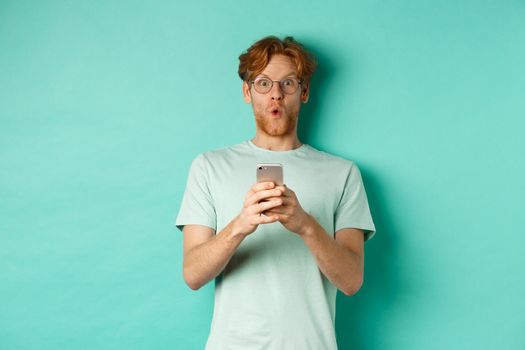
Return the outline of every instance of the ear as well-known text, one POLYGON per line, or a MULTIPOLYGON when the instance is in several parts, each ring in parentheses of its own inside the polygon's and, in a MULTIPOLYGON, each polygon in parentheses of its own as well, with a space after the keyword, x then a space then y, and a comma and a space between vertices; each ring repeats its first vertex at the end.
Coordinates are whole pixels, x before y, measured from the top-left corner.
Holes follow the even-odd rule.
POLYGON ((250 85, 245 81, 243 81, 242 86, 242 90, 244 98, 244 101, 249 104, 250 102, 251 104, 251 96, 250 85))
POLYGON ((307 103, 309 98, 309 82, 306 82, 301 88, 301 97, 300 95, 301 100, 303 103, 307 103))

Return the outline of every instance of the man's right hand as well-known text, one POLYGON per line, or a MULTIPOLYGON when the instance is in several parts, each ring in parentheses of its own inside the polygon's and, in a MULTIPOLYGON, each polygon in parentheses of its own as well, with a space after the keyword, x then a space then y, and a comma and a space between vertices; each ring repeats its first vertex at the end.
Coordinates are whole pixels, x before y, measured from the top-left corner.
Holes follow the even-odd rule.
POLYGON ((254 185, 246 195, 244 205, 240 214, 236 217, 218 234, 210 227, 199 225, 185 225, 184 230, 184 264, 183 273, 185 281, 191 289, 197 290, 221 273, 235 252, 239 245, 245 237, 255 231, 259 224, 271 223, 279 220, 276 216, 268 214, 268 216, 261 215, 264 211, 282 204, 282 192, 271 182, 261 182, 254 185))
POLYGON ((275 189, 275 184, 272 182, 261 182, 252 186, 250 190, 246 195, 242 211, 232 222, 232 232, 246 236, 254 232, 260 224, 272 223, 278 220, 278 216, 266 216, 261 214, 267 210, 281 205, 283 200, 279 197, 283 194, 280 189, 275 189))

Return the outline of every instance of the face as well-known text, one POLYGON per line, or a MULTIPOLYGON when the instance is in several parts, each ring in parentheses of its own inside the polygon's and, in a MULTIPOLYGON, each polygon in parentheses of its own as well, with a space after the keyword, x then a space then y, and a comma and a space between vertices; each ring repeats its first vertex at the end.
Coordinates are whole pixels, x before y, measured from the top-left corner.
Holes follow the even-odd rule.
MULTIPOLYGON (((243 83, 243 93, 245 101, 252 104, 257 128, 257 131, 270 136, 286 136, 296 133, 297 121, 301 103, 306 103, 308 99, 309 88, 307 83, 302 83, 294 94, 285 94, 278 83, 274 82, 270 91, 265 94, 261 94, 254 89, 253 84, 243 83)), ((286 78, 297 78, 297 71, 293 62, 289 57, 282 55, 273 55, 269 62, 261 74, 256 77, 265 77, 275 81, 282 80, 286 78)))

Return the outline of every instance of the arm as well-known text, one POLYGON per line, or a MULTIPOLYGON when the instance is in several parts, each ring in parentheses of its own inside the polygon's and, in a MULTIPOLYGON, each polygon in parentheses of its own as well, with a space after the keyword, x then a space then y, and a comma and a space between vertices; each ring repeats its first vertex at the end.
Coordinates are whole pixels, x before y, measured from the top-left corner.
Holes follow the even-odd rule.
POLYGON ((232 225, 231 223, 215 236, 215 231, 210 227, 197 225, 186 225, 184 228, 184 240, 183 275, 186 282, 191 289, 196 290, 200 288, 221 273, 233 255, 235 251, 244 238, 244 235, 238 234, 232 231, 232 225))
POLYGON ((183 230, 184 234, 183 276, 190 289, 197 290, 221 273, 226 266, 244 238, 255 231, 259 224, 271 223, 277 221, 277 216, 261 216, 260 213, 281 204, 281 199, 275 197, 281 194, 281 190, 274 190, 274 183, 262 182, 253 186, 246 196, 243 208, 240 214, 229 223, 222 231, 215 235, 212 228, 200 225, 185 225, 183 230), (264 199, 269 199, 265 202, 259 202, 264 199))
POLYGON ((283 205, 264 212, 270 215, 277 215, 281 223, 290 231, 299 235, 313 254, 321 271, 337 288, 349 296, 354 294, 362 287, 364 264, 364 233, 361 229, 347 228, 336 231, 336 239, 332 238, 314 218, 303 210, 294 192, 287 187, 278 186, 283 192, 282 198, 283 205))
POLYGON ((347 228, 337 231, 335 239, 332 239, 329 235, 315 219, 309 216, 303 232, 300 236, 313 254, 322 273, 340 290, 346 295, 350 296, 356 293, 361 287, 363 282, 364 262, 364 234, 362 230, 353 228, 347 228))

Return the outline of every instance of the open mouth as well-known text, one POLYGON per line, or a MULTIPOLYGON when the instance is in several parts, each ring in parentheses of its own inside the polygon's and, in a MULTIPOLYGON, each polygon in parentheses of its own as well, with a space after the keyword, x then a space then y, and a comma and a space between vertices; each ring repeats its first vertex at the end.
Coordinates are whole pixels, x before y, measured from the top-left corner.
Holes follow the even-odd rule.
POLYGON ((281 115, 281 111, 277 108, 272 108, 271 111, 270 110, 272 116, 279 116, 281 115))

